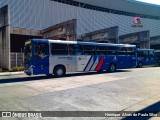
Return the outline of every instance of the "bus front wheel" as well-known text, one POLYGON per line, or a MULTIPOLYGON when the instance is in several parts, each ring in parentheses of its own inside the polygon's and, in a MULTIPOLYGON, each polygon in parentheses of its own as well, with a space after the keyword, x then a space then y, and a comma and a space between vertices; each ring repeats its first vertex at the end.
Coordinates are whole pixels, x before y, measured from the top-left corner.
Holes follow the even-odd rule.
POLYGON ((138 68, 142 68, 143 66, 142 62, 139 62, 137 66, 138 68))
POLYGON ((64 67, 62 66, 59 66, 55 67, 55 68, 53 72, 55 77, 60 77, 64 76, 66 72, 64 67))
POLYGON ((116 70, 116 65, 114 64, 110 64, 109 67, 109 72, 115 72, 116 70))

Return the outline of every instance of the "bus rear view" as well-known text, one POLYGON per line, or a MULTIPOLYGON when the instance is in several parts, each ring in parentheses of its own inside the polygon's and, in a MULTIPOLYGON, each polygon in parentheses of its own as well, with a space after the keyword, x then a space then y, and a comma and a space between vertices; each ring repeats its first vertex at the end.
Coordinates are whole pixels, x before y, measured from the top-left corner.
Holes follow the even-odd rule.
POLYGON ((155 52, 155 56, 157 64, 160 66, 160 50, 156 50, 155 52))
POLYGON ((142 68, 143 66, 150 65, 155 65, 156 63, 155 54, 155 50, 153 49, 137 49, 137 67, 142 68))

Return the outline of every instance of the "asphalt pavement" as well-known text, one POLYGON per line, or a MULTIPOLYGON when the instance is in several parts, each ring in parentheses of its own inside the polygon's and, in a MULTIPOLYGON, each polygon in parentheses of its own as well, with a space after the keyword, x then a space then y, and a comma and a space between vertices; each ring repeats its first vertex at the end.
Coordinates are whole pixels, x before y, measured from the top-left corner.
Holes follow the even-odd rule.
MULTIPOLYGON (((62 78, 48 77, 44 75, 38 76, 27 76, 23 74, 7 76, 0 76, 0 111, 118 111, 116 112, 133 111, 137 112, 140 111, 150 111, 154 110, 160 112, 160 67, 149 67, 145 68, 138 68, 119 70, 114 73, 101 72, 103 73, 92 72, 88 73, 79 73, 69 74, 62 78)), ((68 119, 66 120, 75 119, 81 119, 79 120, 88 119, 96 120, 113 119, 131 119, 131 117, 126 117, 80 117, 76 118, 72 117, 63 118, 65 117, 43 118, 36 118, 41 120, 64 119, 68 119)), ((23 120, 27 120, 32 118, 16 118, 2 118, 4 119, 23 120)), ((160 117, 151 117, 151 116, 146 119, 160 119, 160 117)))

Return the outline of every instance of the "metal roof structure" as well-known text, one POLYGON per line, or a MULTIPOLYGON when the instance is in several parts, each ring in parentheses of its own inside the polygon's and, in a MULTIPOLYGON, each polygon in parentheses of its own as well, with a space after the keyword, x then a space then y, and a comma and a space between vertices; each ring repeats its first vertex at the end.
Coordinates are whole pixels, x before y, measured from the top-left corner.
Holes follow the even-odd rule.
POLYGON ((156 5, 147 3, 141 2, 134 0, 71 0, 73 1, 82 2, 80 3, 85 3, 87 4, 96 6, 101 7, 112 9, 123 11, 134 13, 147 15, 160 16, 160 5, 156 5))

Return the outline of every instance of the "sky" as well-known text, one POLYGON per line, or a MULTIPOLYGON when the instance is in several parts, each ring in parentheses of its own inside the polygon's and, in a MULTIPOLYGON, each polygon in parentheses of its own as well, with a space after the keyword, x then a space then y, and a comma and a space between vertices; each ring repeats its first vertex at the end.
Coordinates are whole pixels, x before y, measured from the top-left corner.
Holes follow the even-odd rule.
POLYGON ((136 0, 139 1, 148 3, 160 5, 160 0, 136 0))

